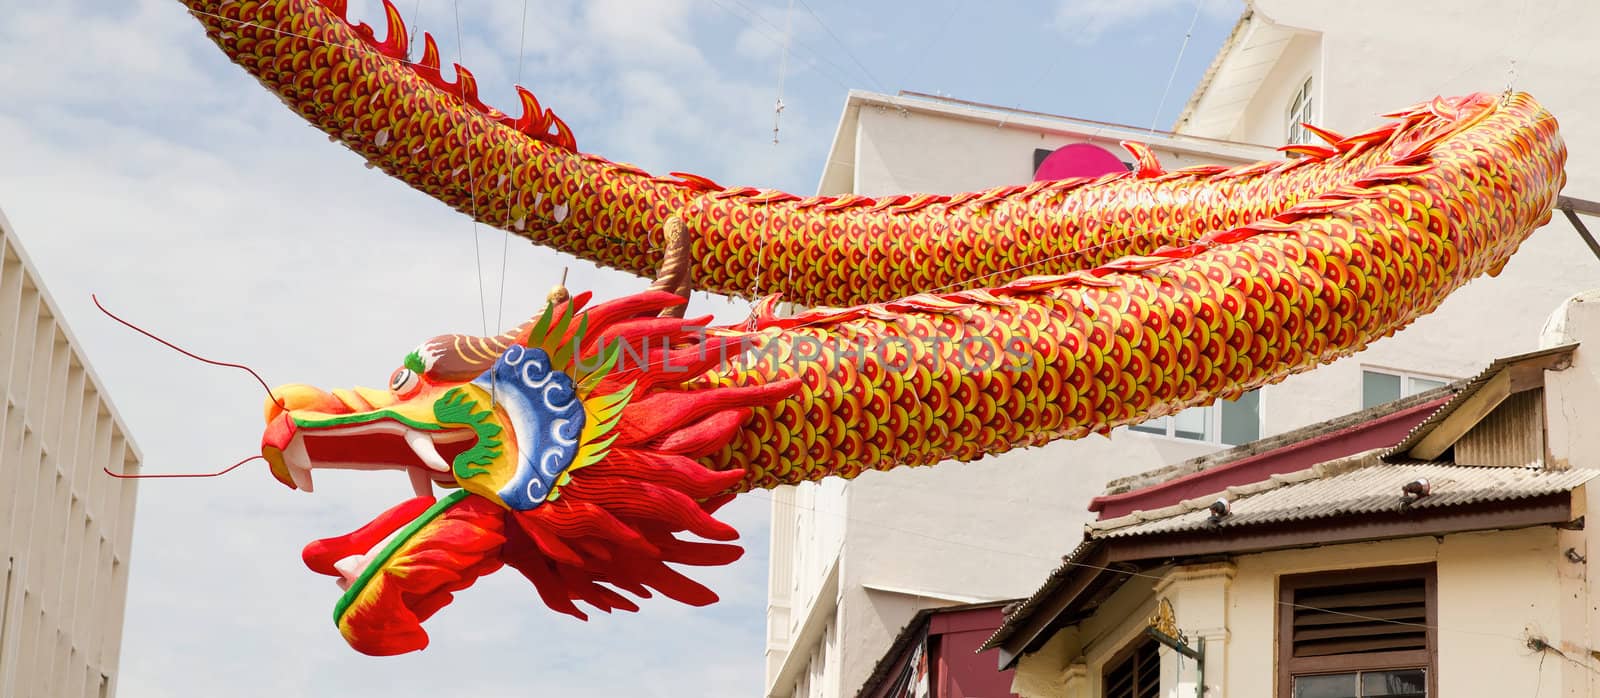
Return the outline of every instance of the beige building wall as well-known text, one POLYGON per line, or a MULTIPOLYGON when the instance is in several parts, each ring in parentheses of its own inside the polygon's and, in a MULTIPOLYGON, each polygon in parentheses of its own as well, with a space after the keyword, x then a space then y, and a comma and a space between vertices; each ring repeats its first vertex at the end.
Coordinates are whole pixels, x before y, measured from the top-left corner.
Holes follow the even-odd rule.
MULTIPOLYGON (((1207 686, 1221 688, 1210 697, 1276 695, 1280 579, 1285 575, 1428 563, 1436 565, 1437 671, 1439 696, 1491 696, 1529 695, 1588 696, 1600 693, 1600 598, 1588 580, 1588 565, 1600 560, 1600 538, 1592 522, 1573 531, 1550 526, 1453 534, 1236 555, 1223 562, 1175 567, 1130 580, 1081 624, 1056 633, 1038 652, 1019 658, 1013 689, 1027 698, 1090 698, 1101 695, 1099 683, 1108 660, 1141 632, 1161 596, 1169 600, 1186 633, 1205 640, 1207 686), (1528 643, 1536 637, 1560 652, 1534 650, 1528 643)), ((1600 289, 1574 295, 1549 316, 1535 341, 1542 349, 1577 343, 1571 367, 1544 373, 1544 429, 1551 467, 1600 469, 1600 437, 1595 437, 1594 416, 1600 408, 1600 289)), ((1163 649, 1162 686, 1167 695, 1188 695, 1199 679, 1192 662, 1184 671, 1173 652, 1163 649)), ((1600 512, 1600 482, 1593 481, 1572 490, 1573 516, 1587 521, 1587 512, 1600 512)))
MULTIPOLYGON (((1026 596, 1059 561, 1064 537, 1074 537, 1090 515, 1082 506, 1108 480, 1215 451, 1219 445, 1118 430, 1109 439, 1100 436, 1015 451, 973 463, 866 473, 851 481, 831 480, 775 490, 770 561, 766 678, 768 696, 800 698, 854 696, 903 626, 921 609, 1026 596)), ((995 111, 956 103, 853 92, 819 189, 822 194, 952 193, 1032 181, 1034 148, 1054 149, 1070 143, 1091 142, 1131 161, 1117 143, 1123 139, 1148 143, 1168 169, 1203 163, 1236 164, 1278 157, 1273 150, 1162 134, 1063 118, 995 111)))
POLYGON ((8 222, 0 215, 0 421, 0 593, 0 698, 105 697, 115 693, 136 489, 132 482, 114 479, 101 472, 102 467, 118 472, 137 469, 140 457, 120 421, 17 242, 8 222))
MULTIPOLYGON (((1090 698, 1101 695, 1101 679, 1107 664, 1119 650, 1138 639, 1159 598, 1167 597, 1191 637, 1206 636, 1206 680, 1211 696, 1275 696, 1280 577, 1284 575, 1424 563, 1435 563, 1437 576, 1438 650, 1437 667, 1440 696, 1492 696, 1531 695, 1534 685, 1550 696, 1590 695, 1600 687, 1600 676, 1587 667, 1529 650, 1527 638, 1537 636, 1573 656, 1586 657, 1594 643, 1597 615, 1586 577, 1586 565, 1569 561, 1564 550, 1595 552, 1589 535, 1545 527, 1508 531, 1490 531, 1262 553, 1235 557, 1231 562, 1172 568, 1157 580, 1136 580, 1124 586, 1076 629, 1056 634, 1040 651, 1020 658, 1013 688, 1026 698, 1090 698)), ((1194 663, 1163 649, 1162 682, 1165 695, 1191 695, 1198 678, 1194 663)), ((1595 495, 1586 486, 1573 494, 1593 508, 1595 495)))

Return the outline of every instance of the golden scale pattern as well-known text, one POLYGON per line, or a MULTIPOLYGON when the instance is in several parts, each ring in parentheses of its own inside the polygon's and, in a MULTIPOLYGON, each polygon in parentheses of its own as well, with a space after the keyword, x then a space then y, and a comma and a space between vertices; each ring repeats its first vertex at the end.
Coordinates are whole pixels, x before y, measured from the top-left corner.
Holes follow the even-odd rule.
MULTIPOLYGON (((1334 152, 1367 149, 1387 160, 1356 179, 1269 217, 1204 235, 1197 243, 1063 275, 1025 278, 993 289, 914 297, 884 304, 763 319, 751 364, 706 377, 709 384, 745 385, 798 376, 804 387, 795 399, 756 412, 750 423, 708 466, 747 468, 747 487, 760 488, 950 459, 966 461, 1060 438, 1076 438, 1238 394, 1357 351, 1435 308, 1449 293, 1480 274, 1498 272, 1528 233, 1549 221, 1552 203, 1564 182, 1565 150, 1553 119, 1530 97, 1522 94, 1438 100, 1398 114, 1399 121, 1358 137, 1336 141, 1334 152)), ((1298 169, 1314 173, 1337 154, 1310 155, 1298 169)))
MULTIPOLYGON (((1059 274, 1100 265, 1169 244, 1186 244, 1208 231, 1232 228, 1272 214, 1375 167, 1382 154, 1372 151, 1307 168, 1305 159, 1226 168, 1209 165, 1165 173, 1146 148, 1131 145, 1139 164, 1137 173, 1019 185, 953 195, 839 196, 806 197, 751 187, 726 188, 691 174, 656 177, 635 167, 576 152, 569 128, 519 87, 524 115, 515 119, 480 102, 472 73, 456 65, 457 80, 443 80, 437 44, 424 32, 422 54, 411 64, 408 31, 392 4, 385 3, 388 25, 382 43, 371 26, 348 22, 343 0, 184 0, 220 47, 300 115, 366 159, 368 163, 478 220, 600 264, 648 277, 659 262, 664 221, 677 213, 692 237, 696 288, 739 295, 774 293, 807 306, 838 306, 885 301, 935 289, 982 288, 1028 274, 1059 274)), ((1314 155, 1325 148, 1306 146, 1299 149, 1314 155)))
POLYGON ((1565 150, 1552 117, 1526 94, 1439 99, 1392 115, 1397 121, 1349 139, 1317 129, 1327 146, 1295 146, 1299 159, 1228 168, 1206 166, 1165 173, 1146 148, 1130 146, 1140 163, 1132 173, 1009 187, 956 195, 804 197, 753 188, 724 188, 693 174, 655 175, 577 151, 566 125, 519 88, 525 114, 514 119, 481 103, 470 71, 446 82, 431 36, 414 64, 400 14, 386 1, 386 37, 345 19, 344 0, 184 0, 218 45, 298 113, 384 171, 481 221, 607 266, 646 275, 656 267, 665 219, 679 214, 692 238, 696 287, 727 293, 771 292, 810 306, 868 305, 783 318, 764 315, 752 337, 760 361, 701 377, 701 384, 746 385, 795 376, 805 385, 797 397, 756 413, 709 466, 749 468, 748 489, 948 459, 966 460, 1059 438, 1075 438, 1237 394, 1360 349, 1436 307, 1449 292, 1481 274, 1498 270, 1527 234, 1546 221, 1564 178, 1565 150))

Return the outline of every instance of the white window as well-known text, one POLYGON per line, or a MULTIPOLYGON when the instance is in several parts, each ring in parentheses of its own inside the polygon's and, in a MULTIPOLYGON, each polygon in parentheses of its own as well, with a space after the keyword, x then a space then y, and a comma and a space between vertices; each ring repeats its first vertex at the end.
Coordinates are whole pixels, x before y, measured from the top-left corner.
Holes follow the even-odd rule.
POLYGON ((1313 135, 1301 124, 1314 121, 1314 102, 1312 90, 1312 78, 1308 77, 1290 101, 1287 112, 1287 144, 1304 144, 1313 142, 1313 135))
POLYGON ((1362 405, 1363 409, 1372 407, 1447 385, 1452 379, 1444 377, 1388 369, 1364 368, 1362 379, 1362 405))
POLYGON ((1132 431, 1221 445, 1237 445, 1260 439, 1260 390, 1252 390, 1242 395, 1236 400, 1220 400, 1212 405, 1190 408, 1171 416, 1156 418, 1128 428, 1132 431))

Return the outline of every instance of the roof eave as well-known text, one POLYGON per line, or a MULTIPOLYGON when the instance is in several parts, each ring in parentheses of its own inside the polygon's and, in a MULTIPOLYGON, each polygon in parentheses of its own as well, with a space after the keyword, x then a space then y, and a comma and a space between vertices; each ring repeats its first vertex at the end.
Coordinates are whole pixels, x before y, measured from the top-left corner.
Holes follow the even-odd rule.
POLYGON ((1247 4, 1224 43, 1217 52, 1174 123, 1172 131, 1181 131, 1182 126, 1191 118, 1200 101, 1209 90, 1216 76, 1220 72, 1228 57, 1247 32, 1247 28, 1254 15, 1254 9, 1247 4))
POLYGON ((1210 555, 1265 552, 1275 550, 1449 534, 1483 530, 1502 530, 1571 523, 1574 516, 1572 489, 1515 501, 1485 502, 1421 510, 1351 516, 1208 531, 1197 531, 1086 541, 1051 574, 1045 585, 1010 615, 980 649, 999 651, 999 668, 1011 669, 1024 653, 1037 650, 1080 598, 1104 579, 1119 585, 1128 578, 1128 572, 1172 561, 1210 555))

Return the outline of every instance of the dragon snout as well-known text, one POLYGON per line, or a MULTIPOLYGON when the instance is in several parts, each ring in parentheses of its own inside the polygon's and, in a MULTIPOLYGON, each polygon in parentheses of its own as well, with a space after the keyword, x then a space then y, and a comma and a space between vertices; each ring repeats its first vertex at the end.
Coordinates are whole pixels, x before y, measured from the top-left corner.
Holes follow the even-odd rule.
POLYGON ((265 429, 262 441, 262 456, 268 461, 272 474, 282 483, 292 488, 310 490, 310 481, 304 444, 295 439, 298 428, 295 420, 297 416, 315 415, 325 418, 370 412, 394 405, 398 401, 391 392, 360 387, 327 391, 304 384, 286 384, 274 388, 264 404, 265 429), (298 473, 289 465, 291 461, 303 464, 298 473))
POLYGON ((286 384, 274 388, 264 403, 264 420, 270 423, 286 410, 290 412, 315 412, 332 415, 349 414, 371 411, 394 404, 397 400, 390 391, 358 387, 351 389, 336 389, 330 392, 306 384, 286 384))

